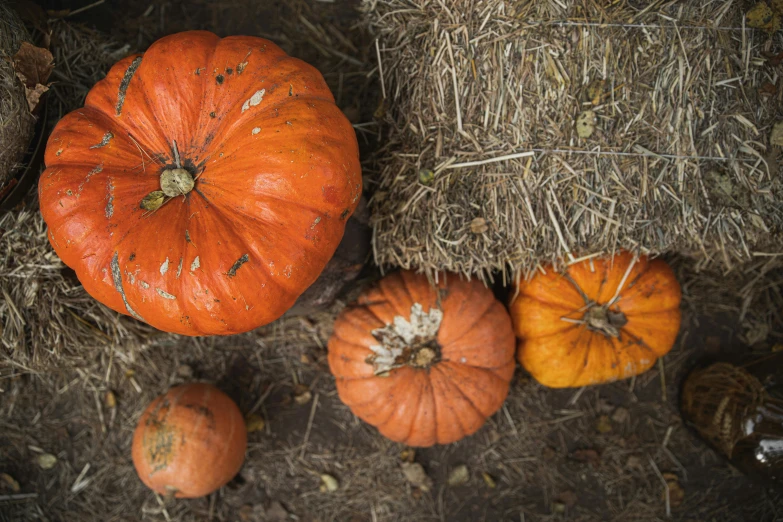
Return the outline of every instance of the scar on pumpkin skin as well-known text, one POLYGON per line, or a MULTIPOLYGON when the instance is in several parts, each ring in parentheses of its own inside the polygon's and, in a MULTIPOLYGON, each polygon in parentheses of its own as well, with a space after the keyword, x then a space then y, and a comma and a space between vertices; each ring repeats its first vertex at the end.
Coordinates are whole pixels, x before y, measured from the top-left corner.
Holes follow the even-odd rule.
POLYGON ((133 310, 128 301, 122 285, 122 277, 118 261, 118 252, 115 251, 110 264, 111 268, 112 276, 114 282, 115 288, 121 296, 122 299, 127 311, 135 318, 141 321, 145 321, 138 313, 133 310))
POLYGON ((139 56, 134 59, 126 71, 119 85, 118 97, 116 107, 116 115, 120 116, 125 101, 126 93, 130 82, 141 63, 143 57, 139 56))
POLYGON ((249 260, 248 254, 244 254, 234 263, 227 273, 228 277, 234 277, 238 269, 249 260))
POLYGON ((184 259, 181 257, 179 262, 176 274, 176 278, 179 278, 182 268, 184 259))
POLYGON ((115 136, 109 131, 107 131, 104 135, 100 143, 97 144, 89 147, 91 149, 95 149, 103 147, 109 144, 109 141, 115 136))
POLYGON ((107 183, 107 203, 105 209, 105 216, 109 219, 113 217, 114 205, 113 207, 114 198, 113 194, 114 186, 110 177, 107 183))
POLYGON ((265 94, 265 89, 260 89, 253 94, 248 100, 246 100, 242 106, 241 111, 243 113, 249 109, 250 107, 254 107, 260 104, 265 94))
POLYGON ((191 262, 190 271, 193 272, 200 267, 200 257, 196 256, 192 263, 191 262))
POLYGON ((159 288, 156 288, 156 292, 162 297, 166 299, 173 300, 177 299, 175 298, 177 297, 171 294, 170 294, 163 290, 159 288))
POLYGON ((169 261, 168 257, 167 257, 160 267, 160 271, 161 275, 165 275, 168 270, 169 266, 169 261))

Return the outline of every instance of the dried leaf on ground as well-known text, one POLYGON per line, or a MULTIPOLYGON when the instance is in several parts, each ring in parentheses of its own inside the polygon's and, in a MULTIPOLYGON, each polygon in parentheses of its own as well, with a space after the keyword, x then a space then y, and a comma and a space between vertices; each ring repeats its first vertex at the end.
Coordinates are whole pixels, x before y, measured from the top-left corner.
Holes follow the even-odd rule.
POLYGON ((766 1, 761 1, 753 6, 747 13, 747 22, 749 27, 765 30, 769 32, 774 32, 781 28, 781 13, 776 12, 768 5, 766 1))
POLYGON ((482 476, 482 477, 485 483, 488 487, 492 489, 496 488, 497 485, 495 479, 488 473, 483 471, 482 476))
POLYGON ((49 50, 39 47, 33 45, 28 42, 23 42, 13 58, 14 69, 17 75, 28 88, 33 88, 38 84, 46 84, 54 68, 53 56, 49 50))
MULTIPOLYGON (((669 502, 671 507, 675 508, 681 505, 684 500, 685 493, 679 482, 679 479, 677 475, 673 473, 662 473, 668 487, 669 493, 669 502)), ((666 493, 664 491, 664 499, 666 493)))
POLYGON ((423 467, 418 463, 413 463, 403 462, 401 465, 402 470, 405 477, 412 485, 419 488, 423 491, 430 491, 433 485, 432 480, 426 473, 423 467))
POLYGON ((470 229, 472 233, 477 234, 485 233, 488 229, 487 220, 481 217, 476 217, 470 224, 470 229))
POLYGON ((254 414, 249 414, 245 419, 247 433, 259 432, 263 430, 265 426, 265 420, 260 415, 254 414))
POLYGON ((614 422, 618 424, 623 424, 627 422, 630 418, 630 414, 627 409, 622 407, 618 407, 613 413, 611 419, 614 422))
POLYGON ((779 147, 783 147, 783 121, 782 121, 775 124, 770 135, 770 142, 771 144, 779 147))
POLYGON ((320 478, 322 482, 320 488, 320 492, 333 492, 339 490, 339 482, 336 478, 331 475, 327 474, 321 474, 320 478))
POLYGON ((38 456, 37 460, 38 464, 41 468, 45 470, 51 469, 58 463, 57 457, 51 454, 46 453, 38 456))
POLYGON ((612 427, 608 415, 601 415, 597 421, 596 428, 598 432, 604 434, 612 432, 612 427))
POLYGON ((589 110, 581 113, 577 118, 576 123, 577 133, 580 138, 586 139, 592 136, 595 129, 596 121, 596 117, 595 112, 589 110))
POLYGON ((463 485, 467 483, 469 479, 469 471, 466 465, 459 465, 451 471, 448 477, 447 481, 449 485, 453 487, 463 485))
POLYGON ((18 482, 14 478, 8 474, 4 473, 0 473, 0 485, 3 488, 8 489, 14 493, 18 493, 20 490, 20 486, 18 482))

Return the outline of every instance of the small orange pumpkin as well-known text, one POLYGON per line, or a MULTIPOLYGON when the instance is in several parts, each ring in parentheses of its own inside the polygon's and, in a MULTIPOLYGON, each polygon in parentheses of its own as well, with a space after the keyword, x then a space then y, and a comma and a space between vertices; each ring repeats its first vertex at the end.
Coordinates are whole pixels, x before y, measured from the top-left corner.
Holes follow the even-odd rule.
POLYGON ((132 447, 132 459, 138 475, 146 486, 161 495, 172 495, 178 498, 193 498, 207 495, 223 486, 237 474, 244 460, 247 441, 246 429, 243 417, 237 405, 224 393, 212 385, 201 383, 193 383, 175 387, 151 402, 142 415, 134 433, 132 447))
POLYGON ((477 281, 468 282, 450 273, 447 281, 442 274, 438 286, 432 286, 425 276, 403 271, 385 277, 359 297, 356 304, 346 309, 336 320, 333 334, 328 344, 330 368, 335 377, 339 397, 358 417, 374 426, 389 439, 409 445, 423 447, 454 442, 477 431, 502 405, 507 395, 514 370, 514 337, 510 319, 504 307, 484 285, 477 281))
POLYGON ((657 359, 670 351, 678 334, 681 320, 681 289, 670 267, 661 259, 650 260, 646 257, 635 258, 631 253, 622 252, 611 258, 585 261, 570 265, 564 274, 558 273, 551 267, 520 284, 510 310, 515 332, 519 339, 517 356, 521 364, 540 383, 553 388, 576 387, 604 383, 637 375, 649 369, 657 359))

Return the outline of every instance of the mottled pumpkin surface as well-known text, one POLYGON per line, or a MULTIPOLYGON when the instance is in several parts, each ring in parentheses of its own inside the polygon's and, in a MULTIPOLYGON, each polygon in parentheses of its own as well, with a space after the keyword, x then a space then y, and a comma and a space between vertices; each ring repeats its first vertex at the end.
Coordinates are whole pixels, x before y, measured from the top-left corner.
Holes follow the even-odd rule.
POLYGON ((253 37, 222 38, 202 30, 166 36, 153 44, 144 55, 130 56, 118 62, 90 92, 84 107, 65 116, 54 129, 45 152, 46 169, 39 183, 40 202, 51 244, 64 263, 73 268, 88 293, 111 308, 166 331, 190 335, 231 334, 247 331, 280 317, 318 276, 341 240, 346 222, 358 203, 362 186, 357 142, 353 128, 337 106, 321 74, 310 65, 289 56, 269 40, 253 37))
POLYGON ((247 437, 244 419, 235 403, 220 390, 211 385, 198 383, 178 386, 153 400, 141 416, 133 436, 132 453, 133 462, 139 477, 146 486, 160 494, 188 498, 204 496, 223 486, 237 474, 244 460, 247 443, 247 437))
POLYGON ((346 309, 335 322, 333 334, 328 344, 330 368, 335 377, 340 399, 361 419, 376 427, 387 438, 413 446, 428 446, 451 443, 475 432, 500 408, 507 395, 514 370, 514 338, 510 319, 504 307, 482 283, 475 281, 468 282, 453 274, 441 275, 440 282, 434 287, 424 276, 404 271, 389 275, 359 297, 356 304, 346 309))
POLYGON ((623 251, 612 258, 585 261, 569 266, 565 273, 557 273, 551 267, 520 284, 510 308, 518 343, 518 359, 537 381, 551 388, 576 387, 607 382, 638 375, 653 366, 658 358, 670 351, 679 332, 681 317, 680 307, 681 289, 670 267, 661 259, 637 258, 623 251))

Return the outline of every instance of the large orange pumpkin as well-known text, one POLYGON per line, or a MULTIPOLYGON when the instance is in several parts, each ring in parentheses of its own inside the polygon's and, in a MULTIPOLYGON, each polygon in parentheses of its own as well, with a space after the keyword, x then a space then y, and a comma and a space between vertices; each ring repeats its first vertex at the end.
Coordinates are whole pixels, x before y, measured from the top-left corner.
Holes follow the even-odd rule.
POLYGON ((330 368, 335 377, 340 399, 360 418, 379 429, 382 434, 392 440, 419 447, 451 443, 475 432, 500 408, 507 395, 514 368, 514 337, 510 319, 505 309, 485 286, 477 281, 467 282, 450 273, 445 281, 442 274, 438 286, 432 286, 424 276, 405 271, 389 275, 359 297, 356 304, 343 311, 334 324, 334 332, 328 344, 330 368))
POLYGON ((340 243, 345 223, 358 204, 362 184, 356 136, 317 69, 287 55, 270 41, 254 37, 219 37, 203 30, 176 34, 155 42, 144 55, 125 57, 90 91, 83 109, 72 112, 59 122, 46 145, 46 168, 39 183, 41 211, 49 228, 49 240, 64 263, 73 268, 88 293, 106 305, 165 331, 191 335, 230 334, 246 331, 279 318, 318 276, 340 243))
POLYGON ((246 428, 243 417, 235 403, 220 390, 211 385, 199 383, 176 386, 151 402, 142 415, 133 436, 132 459, 138 475, 144 484, 157 493, 182 498, 192 498, 204 496, 222 487, 237 474, 244 460, 247 442, 246 428))
POLYGON ((519 338, 518 359, 537 381, 552 388, 575 387, 603 383, 633 376, 648 370, 659 358, 670 351, 679 332, 681 291, 673 272, 662 259, 651 260, 643 256, 637 259, 627 251, 610 258, 583 261, 569 266, 565 273, 558 273, 551 266, 520 285, 510 310, 516 334, 519 338))

